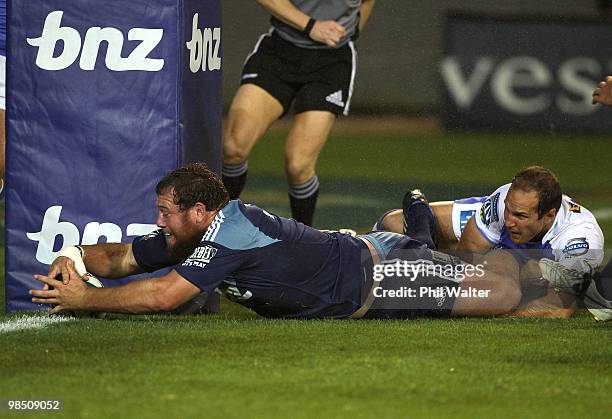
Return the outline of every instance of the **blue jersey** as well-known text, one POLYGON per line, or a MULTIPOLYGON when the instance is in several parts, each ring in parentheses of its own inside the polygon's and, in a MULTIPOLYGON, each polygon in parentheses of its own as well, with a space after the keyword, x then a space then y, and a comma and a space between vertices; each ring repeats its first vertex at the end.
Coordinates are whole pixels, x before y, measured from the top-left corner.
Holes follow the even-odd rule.
POLYGON ((218 289, 230 299, 245 306, 266 317, 327 318, 346 318, 361 306, 364 280, 362 261, 364 254, 369 254, 363 241, 347 234, 322 232, 292 220, 273 215, 255 206, 245 204, 238 200, 232 200, 218 213, 192 255, 185 260, 175 263, 168 259, 164 235, 159 231, 136 239, 133 244, 133 252, 138 265, 149 272, 171 265, 183 277, 209 294, 218 289))
POLYGON ((6 0, 0 0, 0 55, 6 56, 6 44, 7 22, 7 17, 6 0))

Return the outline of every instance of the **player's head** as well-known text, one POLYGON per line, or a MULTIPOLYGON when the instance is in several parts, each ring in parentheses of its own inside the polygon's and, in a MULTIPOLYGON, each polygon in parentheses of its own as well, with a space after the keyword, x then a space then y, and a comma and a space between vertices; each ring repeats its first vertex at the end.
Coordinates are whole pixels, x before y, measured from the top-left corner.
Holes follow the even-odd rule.
POLYGON ((201 163, 193 163, 171 171, 156 185, 158 215, 157 224, 164 232, 169 250, 175 258, 184 258, 189 256, 197 246, 206 230, 212 221, 217 211, 227 204, 229 196, 220 178, 201 163))
POLYGON ((512 241, 516 243, 523 243, 541 238, 551 227, 561 204, 562 195, 559 183, 555 175, 549 170, 539 166, 531 166, 522 170, 514 176, 505 201, 504 220, 512 241))
POLYGON ((159 195, 167 191, 172 190, 174 198, 174 203, 180 207, 183 211, 192 207, 199 202, 205 205, 208 210, 217 210, 226 205, 229 200, 229 195, 220 178, 203 163, 191 163, 170 172, 157 183, 156 192, 159 195))

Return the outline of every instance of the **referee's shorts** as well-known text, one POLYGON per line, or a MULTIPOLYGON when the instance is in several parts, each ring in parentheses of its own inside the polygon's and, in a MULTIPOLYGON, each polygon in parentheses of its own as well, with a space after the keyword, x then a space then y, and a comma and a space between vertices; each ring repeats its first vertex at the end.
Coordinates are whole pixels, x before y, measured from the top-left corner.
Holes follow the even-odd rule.
POLYGON ((261 36, 256 44, 254 49, 246 58, 241 78, 241 84, 254 84, 264 89, 281 103, 285 113, 288 111, 293 101, 295 113, 317 110, 328 111, 338 115, 348 115, 355 80, 357 55, 352 41, 339 48, 311 49, 298 47, 280 37, 272 31, 261 36))

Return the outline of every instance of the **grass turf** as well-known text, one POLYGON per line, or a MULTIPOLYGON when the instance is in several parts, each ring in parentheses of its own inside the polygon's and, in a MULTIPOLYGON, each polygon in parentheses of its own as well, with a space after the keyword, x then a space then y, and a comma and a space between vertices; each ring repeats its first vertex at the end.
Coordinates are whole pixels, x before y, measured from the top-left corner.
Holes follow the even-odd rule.
MULTIPOLYGON (((113 316, 105 320, 76 320, 39 329, 0 333, 0 362, 2 366, 0 398, 62 398, 65 409, 56 417, 396 417, 400 416, 453 417, 496 416, 608 417, 612 405, 609 396, 612 357, 611 324, 596 324, 584 313, 568 321, 535 319, 474 319, 395 321, 299 321, 263 320, 235 305, 223 303, 221 315, 205 317, 138 316, 113 316)), ((590 209, 604 212, 612 207, 612 181, 605 159, 612 154, 612 142, 601 137, 560 138, 522 135, 513 137, 482 134, 440 135, 436 133, 411 134, 396 130, 362 133, 336 130, 320 159, 318 170, 323 187, 317 219, 318 227, 350 226, 365 230, 383 210, 397 206, 406 187, 421 186, 432 200, 486 194, 505 181, 522 166, 536 162, 550 167, 558 173, 564 188, 590 209)), ((282 130, 276 131, 255 148, 245 198, 280 214, 288 214, 282 167, 282 130)), ((606 237, 612 232, 611 220, 600 218, 606 237)), ((11 322, 15 315, 0 315, 1 323, 11 322)))
POLYGON ((396 321, 287 321, 254 319, 225 307, 225 314, 207 318, 147 317, 118 317, 108 320, 81 320, 55 325, 42 330, 15 332, 5 336, 0 358, 4 369, 0 393, 6 397, 61 398, 66 417, 290 417, 397 417, 413 416, 454 417, 494 416, 606 417, 612 407, 609 395, 612 352, 609 324, 595 324, 585 315, 570 321, 510 319, 475 319, 396 321))

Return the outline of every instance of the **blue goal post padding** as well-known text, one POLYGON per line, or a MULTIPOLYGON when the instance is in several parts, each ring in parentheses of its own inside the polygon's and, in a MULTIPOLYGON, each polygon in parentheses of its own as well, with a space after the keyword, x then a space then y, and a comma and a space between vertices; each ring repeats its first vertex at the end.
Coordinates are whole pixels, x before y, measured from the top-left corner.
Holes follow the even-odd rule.
POLYGON ((27 290, 42 286, 33 279, 34 273, 45 273, 62 246, 103 242, 131 242, 135 237, 155 228, 155 183, 167 172, 184 162, 204 161, 215 171, 220 172, 221 108, 221 0, 109 0, 102 3, 96 0, 63 1, 55 0, 11 0, 8 5, 7 113, 6 278, 7 311, 41 308, 31 303, 27 290))

